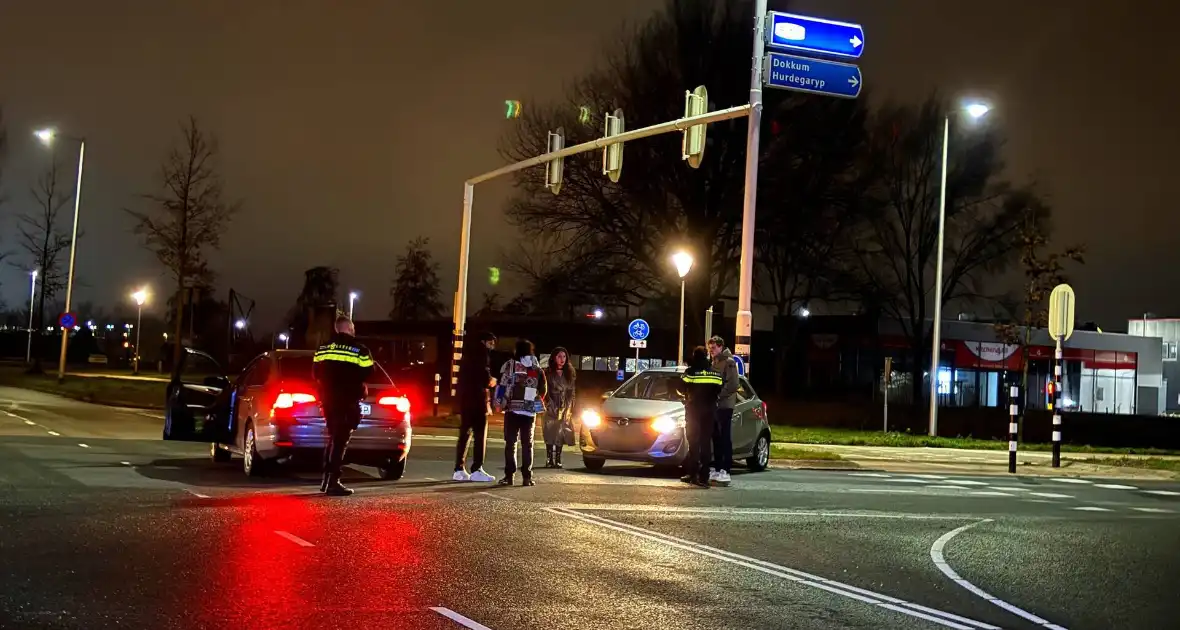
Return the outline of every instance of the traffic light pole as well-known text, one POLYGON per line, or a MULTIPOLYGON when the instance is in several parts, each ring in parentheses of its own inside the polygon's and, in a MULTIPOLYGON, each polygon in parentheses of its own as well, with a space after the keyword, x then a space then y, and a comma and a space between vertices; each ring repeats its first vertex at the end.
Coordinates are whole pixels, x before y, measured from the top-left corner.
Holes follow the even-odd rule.
MULTIPOLYGON (((457 386, 458 370, 466 327, 471 230, 473 207, 474 188, 477 184, 533 167, 543 165, 554 160, 601 149, 611 145, 684 130, 696 125, 708 124, 752 115, 755 107, 751 104, 745 104, 696 116, 686 117, 593 140, 511 164, 469 179, 464 184, 458 280, 453 319, 453 352, 451 364, 451 390, 453 396, 457 386)), ((747 247, 743 244, 743 279, 751 272, 744 263, 747 247)), ((742 239, 749 239, 751 262, 753 232, 751 228, 742 239)), ((748 203, 746 210, 752 223, 753 205, 748 203)), ((749 174, 747 172, 747 198, 751 196, 749 174)), ((765 13, 765 0, 758 0, 763 16, 765 13)), ((757 111, 761 111, 761 95, 759 90, 757 111)), ((743 285, 746 294, 748 311, 748 287, 743 285)), ((757 124, 751 128, 757 133, 757 124)), ((753 146, 757 151, 757 138, 753 146)), ((756 161, 755 157, 755 178, 756 183, 756 161)), ((760 33, 756 39, 761 42, 760 33)))
POLYGON ((748 375, 751 369, 751 341, 753 325, 752 305, 754 244, 760 136, 760 127, 762 108, 762 64, 765 50, 764 31, 766 26, 767 0, 756 0, 751 69, 744 194, 740 259, 738 307, 733 351, 744 361, 748 375))

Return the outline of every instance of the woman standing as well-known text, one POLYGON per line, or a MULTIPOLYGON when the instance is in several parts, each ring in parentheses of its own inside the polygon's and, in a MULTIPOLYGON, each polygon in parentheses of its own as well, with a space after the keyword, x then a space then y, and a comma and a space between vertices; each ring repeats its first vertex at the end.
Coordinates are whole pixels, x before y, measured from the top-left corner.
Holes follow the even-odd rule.
POLYGON ((569 354, 566 348, 560 346, 553 349, 550 355, 546 369, 546 380, 548 388, 548 399, 543 424, 543 433, 547 453, 546 468, 562 468, 561 455, 568 436, 572 438, 573 434, 572 422, 575 399, 575 387, 576 371, 569 363, 569 354))

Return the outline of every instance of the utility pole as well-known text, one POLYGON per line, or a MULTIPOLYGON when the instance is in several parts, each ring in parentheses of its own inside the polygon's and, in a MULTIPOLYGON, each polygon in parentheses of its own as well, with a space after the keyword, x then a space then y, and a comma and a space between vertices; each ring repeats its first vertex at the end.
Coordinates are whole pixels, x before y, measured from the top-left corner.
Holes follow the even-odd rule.
POLYGON ((760 124, 763 105, 763 85, 762 66, 765 49, 765 35, 767 8, 767 0, 755 0, 752 55, 750 79, 749 105, 742 228, 738 306, 734 344, 734 352, 745 362, 747 374, 751 368, 752 307, 754 238, 757 194, 758 166, 760 147, 760 124))

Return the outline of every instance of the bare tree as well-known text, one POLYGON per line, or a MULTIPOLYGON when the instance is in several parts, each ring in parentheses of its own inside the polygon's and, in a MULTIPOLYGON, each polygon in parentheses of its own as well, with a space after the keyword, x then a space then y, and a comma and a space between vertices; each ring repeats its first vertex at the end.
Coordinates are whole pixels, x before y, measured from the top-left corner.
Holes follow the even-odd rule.
POLYGON ((928 351, 925 321, 935 298, 943 301, 986 299, 982 282, 988 275, 999 273, 1015 260, 1020 244, 1019 221, 1036 199, 1029 191, 1015 191, 998 177, 1003 167, 998 157, 999 140, 987 131, 956 133, 952 138, 946 197, 944 275, 942 296, 933 296, 937 250, 943 118, 949 106, 934 95, 919 107, 884 107, 871 128, 872 167, 877 176, 861 228, 852 234, 850 265, 859 278, 863 301, 898 321, 910 342, 912 383, 915 402, 922 397, 923 356, 928 351))
MULTIPOLYGON (((70 246, 70 232, 58 225, 61 212, 73 199, 74 191, 67 175, 63 182, 61 166, 55 155, 51 163, 30 191, 36 203, 36 210, 18 215, 19 246, 28 254, 28 266, 37 271, 40 291, 35 317, 38 332, 45 326, 45 307, 66 285, 67 277, 62 268, 62 255, 70 246)), ((39 351, 34 366, 34 370, 40 370, 39 351)), ((27 266, 23 264, 19 267, 27 270, 27 266)))
POLYGON ((440 283, 438 275, 439 264, 433 260, 428 238, 418 237, 408 243, 405 253, 397 258, 396 275, 389 292, 393 302, 389 316, 393 321, 417 321, 442 317, 443 309, 440 297, 440 283))
POLYGON ((223 198, 222 182, 215 165, 218 149, 215 136, 201 129, 196 118, 190 116, 181 126, 181 141, 171 149, 160 170, 161 193, 141 195, 151 208, 145 211, 125 210, 137 221, 133 231, 143 239, 145 247, 152 251, 176 281, 178 299, 176 306, 173 366, 178 364, 181 351, 182 325, 187 287, 209 282, 212 276, 207 259, 208 252, 219 247, 220 239, 233 215, 239 210, 239 204, 226 202, 223 198))
MULTIPOLYGON (((7 134, 3 108, 0 106, 0 207, 3 207, 7 200, 4 192, 3 183, 4 168, 7 155, 7 134)), ((0 251, 0 261, 7 257, 7 253, 0 251)))

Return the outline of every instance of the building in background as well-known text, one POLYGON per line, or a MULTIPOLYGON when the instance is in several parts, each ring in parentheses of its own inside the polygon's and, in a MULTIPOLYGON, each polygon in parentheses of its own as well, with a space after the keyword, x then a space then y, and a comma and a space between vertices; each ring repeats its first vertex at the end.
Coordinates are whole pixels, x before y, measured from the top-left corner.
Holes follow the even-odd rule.
POLYGON ((1163 381, 1161 388, 1164 393, 1164 403, 1160 409, 1169 413, 1180 413, 1180 362, 1177 357, 1180 352, 1180 318, 1154 318, 1147 316, 1140 318, 1128 320, 1128 335, 1157 339, 1160 345, 1162 360, 1162 375, 1163 381))

